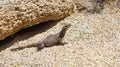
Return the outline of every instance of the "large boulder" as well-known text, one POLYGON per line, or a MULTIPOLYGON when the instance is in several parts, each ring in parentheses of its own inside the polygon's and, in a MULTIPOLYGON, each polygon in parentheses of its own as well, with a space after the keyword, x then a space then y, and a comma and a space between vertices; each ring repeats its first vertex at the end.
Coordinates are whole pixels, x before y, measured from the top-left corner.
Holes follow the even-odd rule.
POLYGON ((57 20, 63 18, 67 16, 71 13, 73 12, 73 7, 74 7, 72 3, 66 1, 58 0, 0 0, 0 40, 2 40, 11 35, 15 33, 24 28, 32 26, 38 24, 42 22, 53 20, 57 20))

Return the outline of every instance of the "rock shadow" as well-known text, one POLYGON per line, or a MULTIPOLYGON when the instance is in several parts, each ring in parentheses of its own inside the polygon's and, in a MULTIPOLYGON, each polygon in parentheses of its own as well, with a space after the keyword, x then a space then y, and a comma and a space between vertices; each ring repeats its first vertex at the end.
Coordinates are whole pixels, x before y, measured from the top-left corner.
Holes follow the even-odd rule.
POLYGON ((37 25, 27 28, 24 29, 20 31, 9 37, 8 37, 5 39, 1 41, 0 42, 0 52, 5 49, 9 47, 15 43, 16 42, 22 41, 28 39, 33 36, 40 33, 44 32, 49 29, 56 25, 58 21, 59 22, 61 20, 57 21, 52 21, 41 23, 37 25))

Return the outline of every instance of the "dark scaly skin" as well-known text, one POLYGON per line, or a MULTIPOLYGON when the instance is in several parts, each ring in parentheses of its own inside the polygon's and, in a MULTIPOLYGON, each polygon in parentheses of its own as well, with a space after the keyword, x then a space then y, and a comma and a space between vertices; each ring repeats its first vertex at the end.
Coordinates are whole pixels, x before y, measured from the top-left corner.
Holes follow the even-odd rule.
POLYGON ((29 45, 23 47, 19 47, 17 48, 11 49, 12 51, 16 50, 20 50, 26 48, 34 47, 38 47, 38 49, 41 49, 45 47, 48 47, 56 45, 62 45, 66 44, 66 42, 62 42, 63 37, 64 37, 67 30, 71 25, 72 24, 66 24, 61 28, 63 29, 59 32, 53 35, 53 34, 50 35, 45 38, 42 42, 38 41, 37 43, 33 43, 29 45))

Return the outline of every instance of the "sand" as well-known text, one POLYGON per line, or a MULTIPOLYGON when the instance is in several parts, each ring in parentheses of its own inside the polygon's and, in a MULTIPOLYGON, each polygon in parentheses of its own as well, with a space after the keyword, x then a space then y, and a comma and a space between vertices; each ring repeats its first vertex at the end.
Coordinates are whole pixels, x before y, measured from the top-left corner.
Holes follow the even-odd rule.
POLYGON ((0 49, 0 67, 120 67, 120 22, 120 12, 119 8, 114 8, 114 10, 109 8, 105 8, 101 14, 97 14, 83 13, 81 12, 72 14, 69 16, 65 18, 58 21, 51 21, 34 26, 23 30, 6 39, 2 41, 0 41, 1 46, 0 49), (72 26, 69 28, 64 38, 64 41, 69 43, 62 46, 54 46, 47 48, 46 47, 43 49, 39 51, 37 51, 37 48, 26 48, 22 50, 12 51, 10 49, 16 48, 20 46, 24 46, 34 42, 41 41, 46 37, 51 34, 54 34, 60 31, 62 27, 65 23, 71 23, 72 26))

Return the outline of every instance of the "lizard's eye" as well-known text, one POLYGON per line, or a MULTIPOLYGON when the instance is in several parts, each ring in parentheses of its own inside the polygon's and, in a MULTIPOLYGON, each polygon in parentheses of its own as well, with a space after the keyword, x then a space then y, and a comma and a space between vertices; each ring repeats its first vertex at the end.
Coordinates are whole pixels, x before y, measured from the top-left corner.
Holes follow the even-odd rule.
POLYGON ((64 26, 67 27, 69 26, 64 26))
POLYGON ((66 25, 65 27, 67 27, 66 25))

